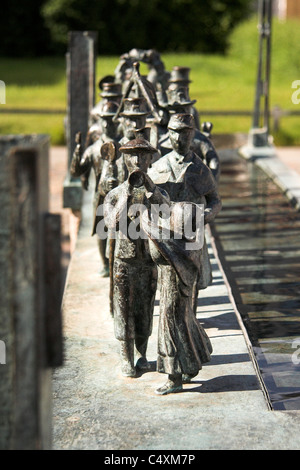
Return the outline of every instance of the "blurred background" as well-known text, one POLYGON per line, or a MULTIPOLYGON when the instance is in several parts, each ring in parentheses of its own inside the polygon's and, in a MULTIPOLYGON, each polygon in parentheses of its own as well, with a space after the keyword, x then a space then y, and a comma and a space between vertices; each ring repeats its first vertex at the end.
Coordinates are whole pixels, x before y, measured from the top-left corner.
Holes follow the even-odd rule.
MULTIPOLYGON (((230 112, 243 111, 251 113, 253 109, 258 55, 257 0, 151 0, 146 2, 142 0, 31 0, 24 2, 10 0, 0 18, 0 79, 6 84, 6 104, 0 106, 0 133, 49 133, 53 145, 65 145, 63 121, 66 108, 66 96, 65 55, 68 45, 68 30, 93 30, 98 32, 98 54, 96 84, 103 75, 112 74, 119 61, 119 56, 135 47, 143 49, 154 48, 159 52, 167 70, 176 65, 191 67, 190 96, 197 101, 196 106, 203 120, 211 120, 214 124, 214 133, 247 132, 251 126, 251 115, 233 116, 230 112), (227 115, 218 115, 218 111, 228 111, 227 115)), ((300 5, 298 0, 274 0, 274 13, 272 37, 272 62, 270 96, 271 112, 281 110, 280 119, 271 122, 272 130, 276 145, 300 145, 299 117, 289 113, 300 110, 292 101, 292 83, 300 77, 300 5)))

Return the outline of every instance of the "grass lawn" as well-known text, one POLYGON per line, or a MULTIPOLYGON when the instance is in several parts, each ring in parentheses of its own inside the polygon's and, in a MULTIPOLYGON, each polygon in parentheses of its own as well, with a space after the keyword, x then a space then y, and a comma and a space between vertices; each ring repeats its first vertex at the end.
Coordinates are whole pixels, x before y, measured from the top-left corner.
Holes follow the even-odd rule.
MULTIPOLYGON (((202 119, 213 121, 215 133, 230 132, 247 132, 251 126, 251 117, 223 117, 209 116, 208 110, 253 110, 257 65, 258 39, 256 18, 239 26, 232 35, 230 50, 227 56, 196 54, 161 54, 167 70, 176 65, 190 66, 191 70, 190 96, 197 101, 196 106, 201 112, 202 119)), ((22 59, 0 58, 0 79, 6 83, 6 105, 1 105, 0 109, 11 108, 66 109, 66 99, 65 57, 56 58, 22 59)), ((271 96, 271 107, 278 105, 283 109, 296 110, 300 111, 300 106, 292 103, 291 98, 293 91, 292 82, 300 78, 300 21, 290 21, 283 23, 274 20, 273 26, 272 71, 270 92, 271 96)), ((16 133, 47 133, 51 135, 52 144, 64 144, 63 114, 46 115, 4 114, 0 113, 0 130, 1 134, 16 133)), ((281 120, 280 132, 274 136, 276 145, 300 145, 300 134, 299 117, 286 117, 281 120)), ((99 57, 97 61, 97 80, 106 74, 112 74, 118 63, 118 57, 99 57)), ((148 69, 143 64, 141 68, 143 74, 148 69)))

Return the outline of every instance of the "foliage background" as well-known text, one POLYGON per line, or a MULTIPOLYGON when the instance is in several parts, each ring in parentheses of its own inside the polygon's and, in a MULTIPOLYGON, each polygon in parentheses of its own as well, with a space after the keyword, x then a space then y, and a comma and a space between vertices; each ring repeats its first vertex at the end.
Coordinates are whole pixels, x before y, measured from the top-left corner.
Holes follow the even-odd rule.
MULTIPOLYGON (((35 18, 34 11, 29 5, 37 5, 37 0, 26 0, 28 11, 23 17, 23 35, 15 28, 6 39, 6 45, 11 40, 11 36, 15 33, 21 49, 26 46, 26 56, 21 57, 16 43, 6 57, 0 55, 0 79, 6 83, 6 105, 0 107, 0 133, 5 134, 32 133, 36 132, 51 134, 52 144, 61 144, 65 143, 64 130, 64 120, 66 105, 66 68, 65 57, 66 45, 60 44, 63 53, 52 53, 52 57, 42 57, 47 49, 54 46, 51 40, 44 48, 42 40, 33 41, 32 36, 37 33, 32 25, 31 34, 27 37, 26 32, 30 24, 29 17, 35 18), (4 110, 9 108, 15 109, 62 109, 62 114, 9 114, 4 110)), ((257 14, 238 24, 227 37, 227 47, 225 56, 222 52, 192 51, 186 52, 166 51, 158 49, 168 71, 175 65, 184 65, 191 68, 190 96, 197 100, 196 107, 200 110, 202 120, 213 120, 215 133, 230 132, 248 132, 251 125, 251 117, 222 117, 210 115, 208 110, 253 110, 257 65, 258 41, 257 14)), ((282 22, 274 19, 272 38, 272 64, 270 95, 271 107, 279 105, 282 109, 300 111, 300 106, 292 103, 292 82, 300 79, 300 20, 289 20, 282 22)), ((274 134, 276 145, 300 145, 299 117, 288 116, 281 119, 280 131, 274 134)), ((97 62, 97 80, 108 74, 112 74, 118 63, 120 54, 130 50, 121 44, 116 54, 99 54, 97 62)), ((40 1, 44 5, 54 4, 57 0, 40 1)), ((16 0, 10 0, 11 10, 16 0)), ((4 24, 3 16, 0 16, 0 23, 4 24)), ((205 5, 205 1, 199 0, 200 5, 205 5)), ((4 43, 0 42, 0 46, 3 52, 4 43)), ((37 30, 42 26, 36 23, 37 30)), ((67 36, 63 34, 64 40, 67 41, 67 36)), ((74 0, 68 0, 72 5, 74 0)), ((107 0, 97 0, 101 3, 107 0)))
POLYGON ((141 48, 155 48, 161 52, 172 51, 192 51, 206 53, 226 53, 230 34, 234 27, 250 13, 254 0, 88 0, 27 0, 23 3, 19 0, 6 0, 5 12, 0 17, 0 56, 30 57, 65 53, 69 30, 94 30, 98 32, 98 54, 120 54, 134 47, 141 48))

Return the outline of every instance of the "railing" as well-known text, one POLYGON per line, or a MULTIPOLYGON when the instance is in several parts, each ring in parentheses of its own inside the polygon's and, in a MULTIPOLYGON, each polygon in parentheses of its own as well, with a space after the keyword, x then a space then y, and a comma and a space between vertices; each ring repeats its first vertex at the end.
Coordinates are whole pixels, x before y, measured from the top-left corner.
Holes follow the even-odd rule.
POLYGON ((4 107, 6 108, 0 108, 0 114, 66 114, 66 110, 62 109, 47 109, 31 108, 33 109, 27 108, 10 108, 4 107))
MULTIPOLYGON (((18 108, 9 108, 5 107, 0 109, 0 114, 66 114, 67 111, 63 109, 56 109, 18 108)), ((282 118, 289 117, 293 117, 300 116, 300 110, 286 110, 282 109, 278 106, 274 106, 270 111, 270 116, 273 121, 273 131, 277 133, 280 129, 280 123, 282 118)), ((199 110, 200 116, 215 116, 232 117, 236 116, 251 117, 253 116, 253 111, 247 110, 199 110)))
MULTIPOLYGON (((280 129, 280 122, 282 118, 287 117, 293 117, 300 116, 300 110, 283 110, 278 106, 274 106, 270 111, 270 116, 273 121, 273 131, 277 133, 280 129)), ((204 111, 199 111, 201 116, 222 116, 226 117, 241 116, 248 117, 246 116, 253 117, 253 111, 241 110, 206 110, 204 111)))

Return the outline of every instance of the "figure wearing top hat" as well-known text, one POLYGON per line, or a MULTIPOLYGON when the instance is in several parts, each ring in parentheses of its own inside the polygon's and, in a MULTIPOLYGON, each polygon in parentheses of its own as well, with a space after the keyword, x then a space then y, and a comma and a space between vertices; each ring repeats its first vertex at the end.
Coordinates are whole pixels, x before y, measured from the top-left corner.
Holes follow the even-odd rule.
MULTIPOLYGON (((175 114, 190 114, 196 100, 191 100, 188 93, 188 87, 184 84, 188 82, 186 68, 178 68, 176 75, 173 74, 172 81, 167 91, 168 97, 168 107, 171 117, 175 114)), ((207 133, 201 132, 195 125, 195 130, 191 145, 191 149, 199 156, 210 169, 216 181, 218 182, 220 174, 220 162, 219 157, 207 133)), ((158 147, 162 155, 164 155, 172 150, 172 145, 169 136, 169 131, 159 139, 158 147)), ((212 125, 209 123, 205 123, 205 129, 209 128, 211 130, 212 125)))
MULTIPOLYGON (((191 146, 195 130, 194 125, 194 117, 190 114, 176 114, 171 117, 168 125, 170 141, 172 146, 172 151, 162 157, 152 165, 148 173, 154 183, 166 191, 169 195, 171 200, 175 202, 185 201, 204 205, 204 220, 206 224, 212 221, 221 209, 221 201, 217 189, 217 185, 211 171, 197 154, 191 150, 191 146)), ((198 281, 198 290, 206 288, 212 282, 212 272, 206 244, 204 241, 204 245, 198 254, 201 258, 201 270, 198 281)), ((197 295, 194 299, 194 309, 196 313, 197 295)))
POLYGON ((97 112, 102 110, 103 106, 109 101, 113 101, 120 104, 122 96, 122 89, 121 84, 110 81, 105 81, 109 79, 105 77, 99 81, 99 85, 100 91, 99 95, 101 98, 94 108, 92 110, 91 115, 95 114, 95 119, 97 119, 97 112))
MULTIPOLYGON (((105 223, 109 230, 108 234, 109 238, 115 237, 115 246, 113 270, 114 285, 113 290, 114 324, 115 335, 119 342, 120 348, 121 369, 124 376, 134 377, 136 373, 135 367, 148 370, 150 366, 146 358, 148 339, 152 331, 152 320, 157 280, 157 269, 150 255, 148 239, 139 235, 137 212, 131 210, 138 204, 149 204, 149 200, 146 196, 146 189, 143 182, 135 178, 134 170, 141 170, 146 174, 153 155, 156 151, 146 139, 139 137, 121 146, 120 151, 124 154, 129 175, 128 179, 108 193, 104 201, 104 217, 105 223), (135 360, 134 347, 135 346, 138 360, 135 366, 135 360), (136 228, 135 237, 130 227, 136 228)), ((155 190, 150 202, 156 203, 155 190)), ((161 191, 157 190, 161 196, 161 191)))
MULTIPOLYGON (((118 108, 118 104, 113 102, 108 102, 99 113, 101 124, 102 132, 98 140, 83 151, 80 133, 77 134, 77 144, 73 156, 70 169, 72 176, 78 177, 82 175, 89 175, 92 168, 94 171, 96 180, 95 184, 94 203, 94 219, 92 231, 92 235, 95 235, 96 219, 96 211, 98 206, 103 200, 101 200, 100 188, 99 184, 104 162, 101 153, 101 148, 104 143, 109 142, 114 142, 117 144, 118 140, 116 140, 116 130, 118 123, 114 122, 113 119, 118 108)), ((98 244, 100 256, 102 264, 102 268, 100 272, 100 276, 107 277, 109 274, 108 260, 105 254, 106 250, 106 240, 98 239, 98 244)), ((85 187, 88 188, 88 180, 85 187)))
MULTIPOLYGON (((99 88, 101 91, 99 94, 101 98, 99 102, 92 109, 90 115, 90 126, 87 135, 86 143, 86 147, 87 147, 96 141, 100 136, 102 131, 101 122, 101 117, 99 113, 103 111, 104 106, 109 102, 113 102, 119 105, 122 97, 121 85, 107 80, 111 80, 115 77, 111 76, 107 76, 99 81, 99 88)), ((120 133, 120 131, 117 132, 120 133)))
MULTIPOLYGON (((126 163, 126 156, 120 149, 128 142, 136 138, 145 138, 148 142, 150 139, 150 128, 146 126, 146 119, 149 114, 149 112, 145 98, 140 97, 136 98, 125 98, 124 103, 123 110, 120 114, 121 123, 123 136, 118 143, 118 146, 107 148, 107 154, 108 158, 106 158, 103 165, 103 169, 99 185, 101 195, 106 196, 109 191, 123 183, 128 177, 128 171, 126 163)), ((115 257, 115 240, 111 239, 108 245, 106 256, 109 260, 110 270, 110 309, 112 316, 114 311, 113 304, 113 297, 112 293, 114 280, 112 271, 115 257)), ((161 155, 153 147, 152 159, 161 155)), ((95 220, 98 224, 99 219, 95 220)))
POLYGON ((118 143, 118 149, 115 153, 115 158, 111 159, 108 159, 104 162, 102 175, 100 183, 102 193, 105 195, 113 188, 121 184, 127 179, 128 175, 127 167, 125 163, 125 157, 123 153, 119 151, 119 148, 126 143, 138 137, 143 137, 148 139, 150 130, 146 127, 146 117, 149 115, 144 98, 128 98, 124 100, 124 108, 120 115, 122 131, 122 136, 118 143))
POLYGON ((200 129, 200 121, 199 114, 196 108, 193 106, 196 102, 196 100, 191 100, 189 94, 189 85, 191 82, 189 75, 190 75, 190 68, 181 66, 174 66, 170 74, 170 77, 167 90, 167 97, 168 101, 167 105, 170 113, 172 114, 177 113, 189 113, 193 115, 196 129, 200 129))
MULTIPOLYGON (((146 101, 144 97, 140 97, 132 98, 133 97, 124 99, 124 105, 123 109, 120 114, 121 119, 123 136, 120 141, 120 145, 122 145, 133 139, 140 137, 144 138, 150 142, 151 140, 151 129, 147 122, 147 118, 150 114, 149 108, 146 101)), ((160 156, 156 149, 155 155, 153 155, 153 161, 157 160, 160 156)))

